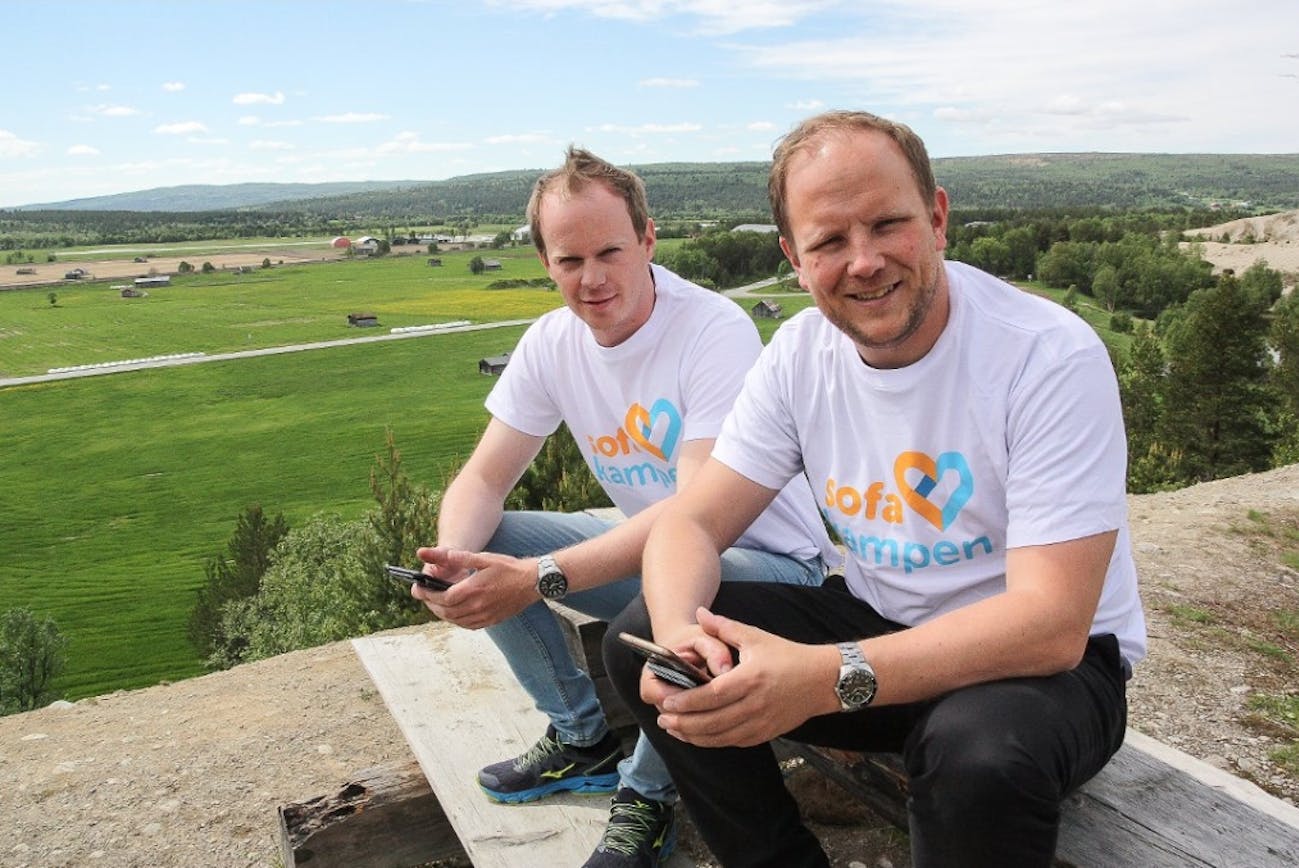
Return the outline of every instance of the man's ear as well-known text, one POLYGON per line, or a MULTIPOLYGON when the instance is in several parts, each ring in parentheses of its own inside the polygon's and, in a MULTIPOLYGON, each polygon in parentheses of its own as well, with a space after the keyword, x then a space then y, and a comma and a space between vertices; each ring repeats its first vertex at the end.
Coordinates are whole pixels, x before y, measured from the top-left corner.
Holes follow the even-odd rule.
POLYGON ((782 251, 791 265, 798 278, 800 286, 806 290, 808 288, 804 282, 800 262, 794 244, 789 241, 784 235, 779 237, 779 243, 782 251))

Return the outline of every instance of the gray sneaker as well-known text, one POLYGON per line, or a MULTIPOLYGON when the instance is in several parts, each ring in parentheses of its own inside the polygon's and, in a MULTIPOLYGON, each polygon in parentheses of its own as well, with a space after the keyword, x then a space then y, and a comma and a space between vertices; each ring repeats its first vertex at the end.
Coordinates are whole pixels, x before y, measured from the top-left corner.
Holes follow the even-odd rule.
POLYGON ((612 799, 610 819, 599 845, 583 868, 656 868, 669 858, 674 849, 676 841, 673 805, 648 799, 629 787, 621 787, 612 799))

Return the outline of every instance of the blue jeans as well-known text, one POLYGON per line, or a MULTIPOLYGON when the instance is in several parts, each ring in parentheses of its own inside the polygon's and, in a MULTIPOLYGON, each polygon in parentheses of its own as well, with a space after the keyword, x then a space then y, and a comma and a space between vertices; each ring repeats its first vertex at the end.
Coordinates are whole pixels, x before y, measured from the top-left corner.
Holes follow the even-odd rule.
MULTIPOLYGON (((533 699, 538 710, 548 716, 562 741, 576 745, 593 745, 609 731, 591 679, 574 661, 555 613, 540 600, 518 614, 485 630, 504 655, 516 678, 533 699)), ((605 533, 613 524, 585 513, 507 512, 484 551, 519 557, 534 557, 567 547, 605 533)), ((820 558, 807 562, 790 557, 752 549, 730 548, 721 556, 722 581, 744 580, 816 586, 822 582, 824 571, 820 558)), ((669 803, 677 797, 669 772, 642 734, 631 757, 619 764, 621 783, 652 799, 669 803)), ((570 594, 563 600, 565 606, 601 620, 611 621, 640 593, 640 576, 633 576, 570 594)))

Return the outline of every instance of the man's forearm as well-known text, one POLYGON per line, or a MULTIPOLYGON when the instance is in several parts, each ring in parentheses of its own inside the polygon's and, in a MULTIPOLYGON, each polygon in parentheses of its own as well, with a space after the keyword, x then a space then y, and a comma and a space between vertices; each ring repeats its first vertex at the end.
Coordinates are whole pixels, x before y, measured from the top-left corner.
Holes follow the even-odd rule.
POLYGON ((440 505, 437 526, 439 546, 474 552, 478 552, 492 537, 500 523, 503 512, 503 499, 479 481, 461 474, 454 479, 444 492, 440 505))
POLYGON ((695 613, 698 607, 710 605, 720 584, 720 564, 718 544, 703 526, 684 516, 668 512, 659 519, 649 534, 642 563, 643 592, 656 638, 669 639, 695 623, 695 613))

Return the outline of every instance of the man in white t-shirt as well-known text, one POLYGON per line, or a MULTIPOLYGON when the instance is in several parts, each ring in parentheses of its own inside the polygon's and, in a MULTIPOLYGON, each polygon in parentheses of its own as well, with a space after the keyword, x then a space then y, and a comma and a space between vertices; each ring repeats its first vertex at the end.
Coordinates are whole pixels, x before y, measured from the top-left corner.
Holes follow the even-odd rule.
MULTIPOLYGON (((670 777, 644 738, 627 760, 607 725, 590 678, 575 665, 548 599, 609 621, 638 595, 641 548, 654 518, 703 463, 762 344, 755 327, 738 305, 652 264, 656 236, 640 178, 581 150, 570 149, 565 165, 539 179, 527 209, 534 243, 566 306, 539 318, 524 334, 485 404, 493 417, 468 461, 443 495, 438 522, 438 547, 419 550, 427 572, 456 582, 446 593, 412 589, 439 618, 489 634, 551 725, 529 752, 482 768, 478 780, 488 797, 507 803, 531 801, 556 792, 614 793, 609 827, 587 866, 655 866, 672 852, 674 792, 670 777), (583 513, 504 512, 505 498, 561 420, 568 426, 600 484, 628 520, 614 525, 583 513)), ((723 557, 725 579, 820 585, 826 560, 836 558, 806 479, 795 479, 746 527, 723 557)))
POLYGON ((709 460, 651 531, 642 566, 644 605, 632 604, 611 627, 656 639, 715 673, 710 683, 686 692, 654 677, 619 643, 605 639, 606 668, 670 770, 701 835, 725 866, 825 866, 826 856, 797 813, 767 742, 777 736, 845 749, 900 752, 910 777, 908 808, 915 866, 1049 866, 1063 797, 1101 769, 1122 743, 1126 718, 1125 680, 1145 651, 1145 629, 1126 523, 1126 448, 1117 384, 1105 347, 1085 323, 1062 308, 965 265, 943 262, 949 206, 919 138, 908 128, 865 113, 833 112, 806 120, 777 146, 769 192, 784 251, 816 304, 781 327, 750 374, 709 460), (718 584, 718 554, 787 481, 805 473, 848 554, 845 581, 805 588, 718 584))

